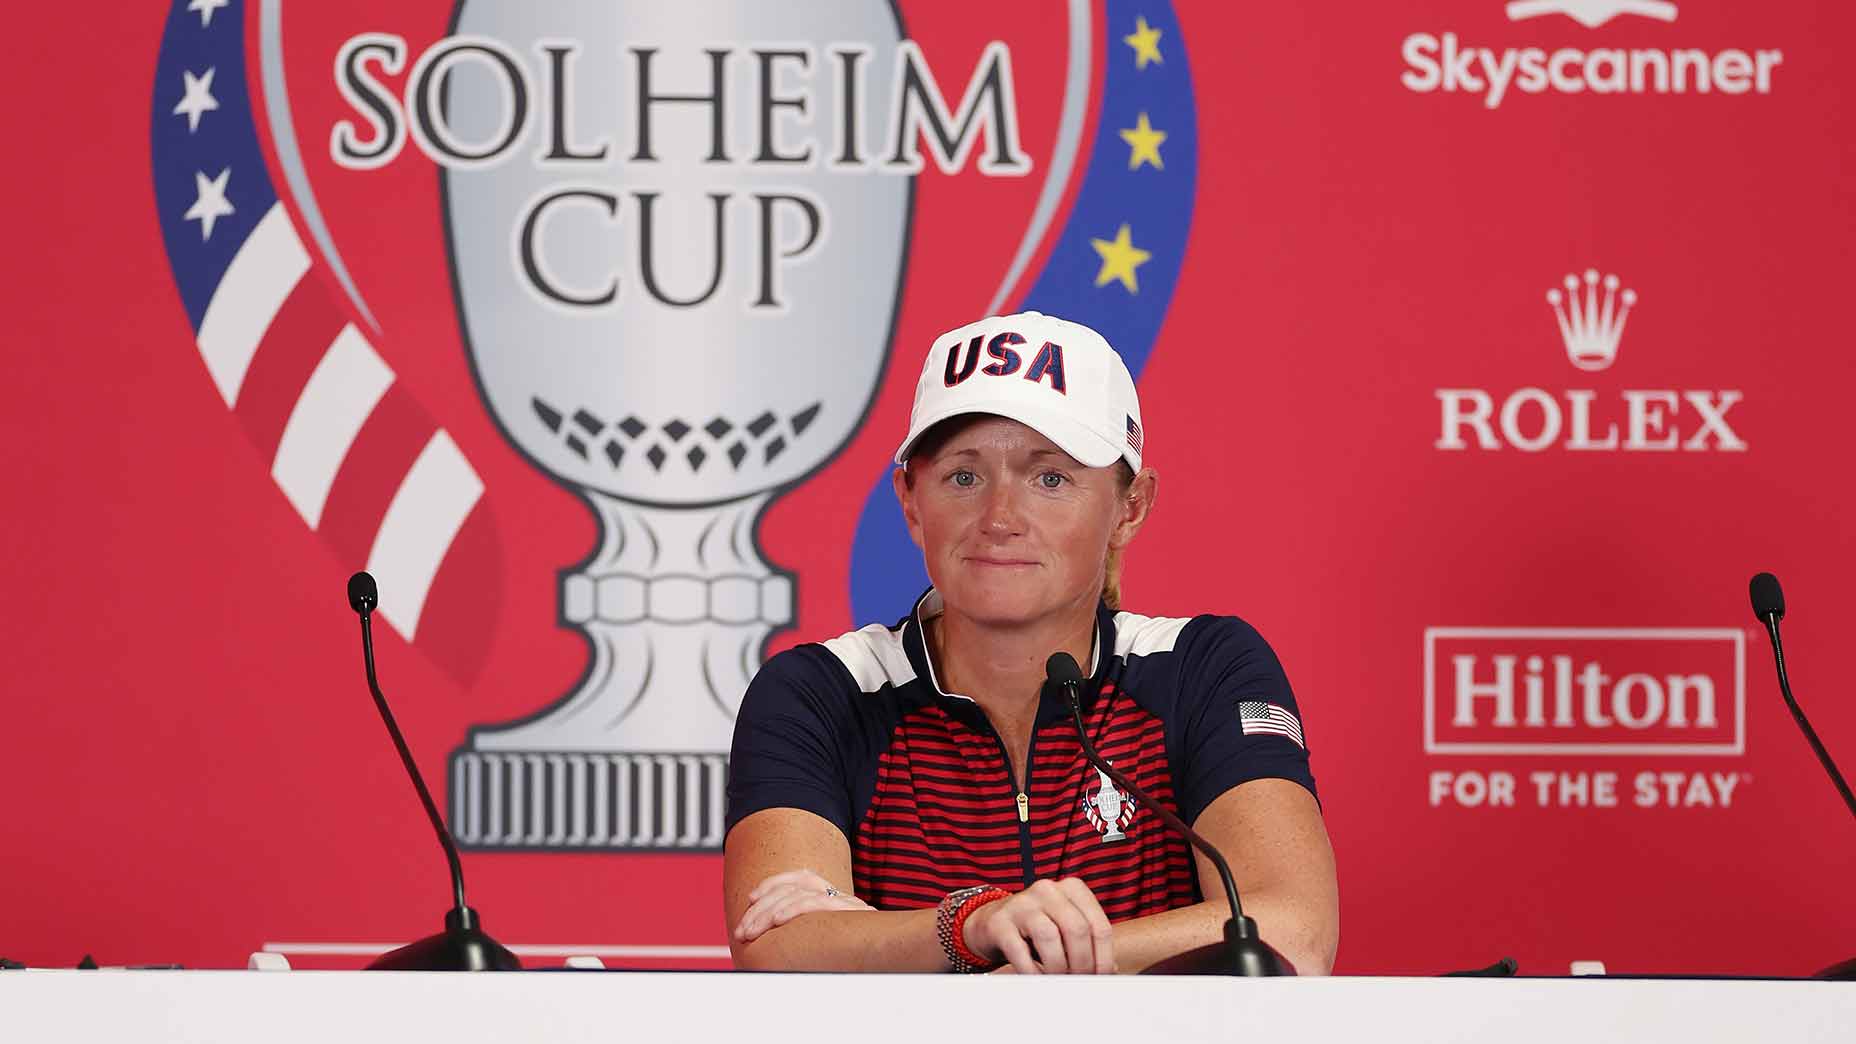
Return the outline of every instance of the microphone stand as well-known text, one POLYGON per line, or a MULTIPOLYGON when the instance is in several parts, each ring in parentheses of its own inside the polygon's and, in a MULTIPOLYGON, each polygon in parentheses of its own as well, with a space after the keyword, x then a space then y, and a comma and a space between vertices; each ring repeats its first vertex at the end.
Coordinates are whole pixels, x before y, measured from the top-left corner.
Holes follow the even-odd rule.
MULTIPOLYGON (((1776 577, 1769 573, 1755 575, 1749 585, 1749 591, 1756 616, 1765 624, 1772 647, 1777 676, 1782 696, 1790 713, 1851 813, 1856 817, 1856 797, 1808 720, 1793 695, 1784 661, 1779 623, 1785 612, 1782 592, 1776 577)), ((1823 980, 1856 981, 1856 956, 1817 972, 1814 977, 1823 980)))
POLYGON ((438 811, 377 682, 371 633, 371 614, 378 602, 377 586, 370 574, 361 571, 350 578, 348 586, 349 603, 359 616, 367 682, 377 708, 435 832, 447 860, 453 891, 453 908, 446 913, 444 931, 386 953, 368 965, 369 970, 424 970, 437 971, 520 970, 519 959, 483 931, 477 913, 466 904, 462 867, 456 846, 438 811))
POLYGON ((1760 616, 1767 628, 1773 649, 1776 669, 1782 696, 1790 713, 1853 816, 1856 816, 1856 797, 1798 704, 1791 690, 1784 662, 1778 622, 1781 613, 1769 612, 1760 616))
POLYGON ((1168 827, 1184 837, 1213 863, 1219 874, 1232 915, 1224 924, 1223 941, 1183 952, 1151 965, 1143 974, 1190 974, 1256 977, 1295 975, 1294 966, 1259 936, 1256 921, 1243 913, 1233 874, 1219 850, 1099 755, 1088 734, 1081 711, 1078 678, 1052 679, 1064 690, 1086 759, 1113 782, 1157 814, 1168 827))

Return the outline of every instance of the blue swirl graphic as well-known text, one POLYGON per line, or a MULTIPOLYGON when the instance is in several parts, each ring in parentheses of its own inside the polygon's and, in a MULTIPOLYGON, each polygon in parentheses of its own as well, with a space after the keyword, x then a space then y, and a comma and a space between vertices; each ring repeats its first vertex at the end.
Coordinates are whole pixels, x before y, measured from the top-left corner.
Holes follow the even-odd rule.
MULTIPOLYGON (((1185 50, 1174 11, 1169 3, 1105 0, 1098 58, 1104 76, 1093 142, 1072 209, 1044 266, 1014 310, 1035 310, 1080 322, 1100 332, 1119 350, 1137 383, 1161 329, 1182 267, 1195 198, 1198 157, 1196 110, 1185 50), (1095 242, 1116 240, 1125 227, 1133 246, 1151 255, 1137 267, 1138 292, 1130 292, 1120 280, 1096 285, 1104 266, 1095 242), (1163 166, 1144 161, 1131 168, 1134 146, 1121 134, 1144 126, 1166 135, 1158 147, 1163 166), (1143 24, 1162 58, 1140 66, 1139 50, 1128 40, 1143 24)), ((885 466, 865 501, 851 548, 850 601, 855 624, 903 618, 929 581, 892 492, 889 466, 885 466)), ((927 346, 902 346, 898 358, 919 359, 927 346)), ((899 371, 892 379, 914 379, 914 373, 899 371)))
POLYGON ((244 41, 245 4, 236 1, 201 15, 175 2, 164 28, 151 95, 151 159, 157 212, 170 265, 191 325, 197 330, 208 305, 239 248, 278 199, 264 162, 247 86, 244 41), (214 218, 210 226, 186 216, 201 197, 200 178, 212 182, 223 178, 224 197, 232 210, 214 218), (211 78, 206 90, 216 105, 192 118, 174 111, 189 82, 211 78))

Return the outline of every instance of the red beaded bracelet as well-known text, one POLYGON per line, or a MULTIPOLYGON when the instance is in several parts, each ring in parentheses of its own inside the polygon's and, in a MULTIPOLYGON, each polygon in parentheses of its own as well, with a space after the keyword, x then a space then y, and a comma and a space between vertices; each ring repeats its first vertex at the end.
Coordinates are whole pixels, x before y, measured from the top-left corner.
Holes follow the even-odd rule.
POLYGON ((998 967, 1002 962, 990 960, 976 953, 967 946, 964 939, 964 929, 967 919, 979 908, 991 902, 1009 897, 1010 893, 1001 888, 986 886, 977 886, 954 891, 943 899, 938 910, 937 933, 945 954, 954 970, 960 972, 983 972, 998 967))

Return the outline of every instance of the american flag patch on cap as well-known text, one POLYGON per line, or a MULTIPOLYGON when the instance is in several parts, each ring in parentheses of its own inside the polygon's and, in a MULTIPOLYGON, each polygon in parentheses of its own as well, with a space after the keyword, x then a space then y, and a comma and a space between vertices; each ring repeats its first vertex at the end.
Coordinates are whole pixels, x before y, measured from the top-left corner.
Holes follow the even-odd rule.
POLYGON ((1126 415, 1126 436, 1127 444, 1138 454, 1143 452, 1142 446, 1143 440, 1141 427, 1131 415, 1126 415))
POLYGON ((1283 736, 1291 740, 1299 747, 1306 749, 1301 727, 1295 715, 1280 705, 1259 701, 1240 702, 1239 715, 1244 735, 1271 734, 1283 736))

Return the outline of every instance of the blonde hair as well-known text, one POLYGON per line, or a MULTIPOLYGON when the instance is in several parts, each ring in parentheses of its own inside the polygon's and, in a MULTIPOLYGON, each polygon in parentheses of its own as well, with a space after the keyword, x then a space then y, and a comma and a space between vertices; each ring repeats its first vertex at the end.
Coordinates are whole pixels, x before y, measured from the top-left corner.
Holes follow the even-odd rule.
POLYGON ((1118 548, 1109 548, 1106 558, 1104 580, 1101 595, 1101 601, 1109 609, 1116 610, 1120 609, 1122 553, 1118 548))
MULTIPOLYGON (((1121 591, 1121 579, 1124 555, 1122 549, 1111 546, 1107 550, 1101 600, 1110 610, 1120 609, 1121 591)), ((1135 472, 1125 459, 1117 460, 1116 473, 1119 496, 1126 497, 1135 478, 1135 472)))

